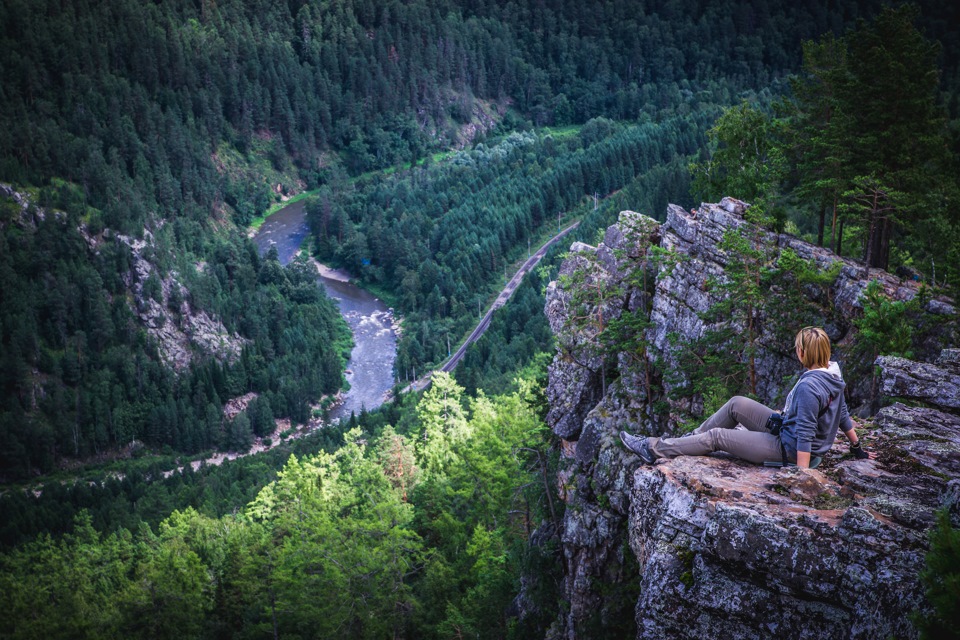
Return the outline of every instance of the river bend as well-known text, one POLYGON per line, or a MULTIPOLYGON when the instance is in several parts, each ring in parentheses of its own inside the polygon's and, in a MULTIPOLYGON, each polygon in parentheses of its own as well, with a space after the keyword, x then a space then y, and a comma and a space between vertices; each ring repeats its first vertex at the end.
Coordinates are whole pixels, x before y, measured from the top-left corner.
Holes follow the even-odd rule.
MULTIPOLYGON (((318 282, 338 305, 353 334, 354 345, 347 367, 346 377, 352 387, 345 393, 343 403, 330 412, 330 419, 349 417, 353 411, 358 413, 364 408, 371 410, 383 403, 393 386, 393 369, 396 356, 397 340, 392 310, 372 294, 332 274, 318 276, 318 282)), ((262 255, 276 244, 281 264, 287 265, 295 256, 310 231, 305 216, 305 200, 300 200, 278 211, 267 218, 253 239, 262 255)))

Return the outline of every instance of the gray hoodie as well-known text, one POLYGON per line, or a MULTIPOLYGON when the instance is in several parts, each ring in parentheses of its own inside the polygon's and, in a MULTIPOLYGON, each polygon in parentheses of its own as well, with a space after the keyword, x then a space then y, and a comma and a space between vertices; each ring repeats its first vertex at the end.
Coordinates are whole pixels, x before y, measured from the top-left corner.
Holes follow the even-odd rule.
POLYGON ((817 369, 804 372, 787 397, 781 439, 788 455, 794 459, 798 451, 821 457, 831 448, 839 427, 846 433, 852 426, 843 394, 845 384, 836 363, 831 362, 828 369, 817 369))

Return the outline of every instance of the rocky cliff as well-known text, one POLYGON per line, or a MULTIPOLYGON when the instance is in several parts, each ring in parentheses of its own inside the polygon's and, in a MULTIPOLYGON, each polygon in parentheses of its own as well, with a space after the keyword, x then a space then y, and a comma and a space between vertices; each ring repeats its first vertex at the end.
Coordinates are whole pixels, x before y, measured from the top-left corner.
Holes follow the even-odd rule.
MULTIPOLYGON (((679 352, 717 326, 739 321, 709 314, 730 291, 721 286, 733 256, 723 241, 732 229, 774 259, 786 249, 832 278, 821 286, 797 282, 809 324, 825 325, 841 355, 853 341, 867 278, 877 280, 892 300, 910 300, 919 294, 919 284, 863 267, 791 236, 765 232, 744 220, 745 203, 729 199, 688 212, 671 205, 663 225, 634 212, 624 212, 597 248, 575 243, 557 281, 549 286, 545 311, 558 340, 558 352, 550 368, 548 424, 564 442, 559 482, 566 509, 560 534, 564 565, 566 608, 551 633, 555 638, 602 637, 623 629, 639 638, 849 638, 916 637, 908 614, 926 606, 918 576, 928 544, 926 533, 938 508, 950 506, 955 522, 960 522, 956 498, 960 485, 960 418, 957 414, 958 351, 946 350, 935 365, 880 358, 882 394, 907 398, 924 407, 891 404, 866 421, 863 437, 878 459, 855 461, 838 442, 817 472, 756 467, 720 454, 710 457, 683 457, 644 466, 618 442, 618 430, 654 435, 673 432, 702 412, 705 399, 690 390, 679 352), (613 330, 619 346, 601 346, 613 330)), ((782 327, 761 313, 750 321, 757 339, 754 357, 758 397, 775 407, 800 369, 782 327)), ((924 302, 925 313, 939 320, 938 341, 955 340, 955 309, 947 299, 924 302)), ((865 406, 869 383, 851 384, 850 406, 865 406)))
MULTIPOLYGON (((239 335, 227 331, 221 322, 201 309, 194 308, 189 301, 189 295, 175 270, 162 277, 156 267, 147 257, 153 235, 146 231, 143 240, 117 234, 115 241, 129 246, 131 258, 131 268, 124 276, 124 281, 133 298, 133 308, 148 334, 154 339, 161 357, 166 364, 175 370, 180 371, 187 369, 196 356, 213 357, 221 361, 231 362, 238 358, 245 342, 239 335), (147 284, 152 277, 156 278, 159 286, 155 292, 147 292, 147 284)), ((202 263, 195 268, 202 269, 202 263)))
MULTIPOLYGON (((133 310, 141 324, 155 342, 159 354, 166 365, 178 371, 188 368, 195 357, 213 357, 223 361, 234 361, 239 355, 246 341, 241 337, 226 330, 220 321, 203 310, 194 307, 190 302, 190 296, 176 270, 162 276, 150 256, 154 250, 152 233, 146 229, 142 239, 126 236, 107 229, 94 234, 81 223, 76 229, 86 243, 91 256, 98 254, 106 243, 119 243, 129 248, 130 268, 122 275, 133 310), (156 283, 155 290, 148 291, 148 282, 156 283)), ((49 215, 61 220, 67 220, 66 214, 56 209, 49 210, 36 205, 29 193, 17 191, 12 185, 0 183, 0 199, 6 199, 16 211, 16 225, 34 231, 38 223, 49 215)))

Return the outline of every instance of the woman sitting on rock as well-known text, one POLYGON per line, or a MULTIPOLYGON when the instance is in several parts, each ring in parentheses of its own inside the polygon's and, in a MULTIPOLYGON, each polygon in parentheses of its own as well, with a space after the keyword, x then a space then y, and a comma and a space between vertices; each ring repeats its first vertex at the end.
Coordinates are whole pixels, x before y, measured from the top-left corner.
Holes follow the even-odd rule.
POLYGON ((781 415, 751 398, 735 396, 691 433, 679 438, 640 438, 621 431, 620 437, 625 446, 649 465, 661 457, 670 458, 682 455, 705 455, 715 451, 723 451, 757 464, 772 462, 778 464, 794 463, 800 468, 815 468, 832 445, 840 427, 849 440, 851 452, 859 459, 874 457, 862 448, 855 430, 856 424, 849 415, 843 394, 844 384, 837 363, 829 360, 831 354, 830 339, 822 328, 805 327, 795 337, 796 355, 806 369, 787 397, 779 436, 770 432, 770 424, 781 415), (743 425, 747 430, 736 429, 738 424, 743 425))

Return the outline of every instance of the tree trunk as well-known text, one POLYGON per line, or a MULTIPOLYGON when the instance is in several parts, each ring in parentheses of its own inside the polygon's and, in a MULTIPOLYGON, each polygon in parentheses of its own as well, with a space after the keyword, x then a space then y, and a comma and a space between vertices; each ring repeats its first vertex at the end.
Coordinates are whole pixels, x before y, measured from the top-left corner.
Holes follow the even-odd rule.
POLYGON ((885 216, 882 220, 881 230, 879 234, 879 249, 878 254, 875 260, 875 266, 888 271, 889 262, 890 242, 893 229, 893 223, 892 219, 885 216))
POLYGON ((880 216, 875 212, 871 212, 871 222, 868 239, 866 263, 872 268, 878 268, 886 270, 889 262, 889 244, 892 233, 892 220, 886 216, 880 216))
POLYGON ((869 270, 872 265, 871 261, 874 259, 874 239, 876 231, 875 215, 875 211, 871 210, 868 215, 869 217, 868 231, 867 235, 864 260, 866 272, 865 277, 869 277, 869 270))
POLYGON ((825 218, 826 212, 826 203, 822 201, 820 211, 818 228, 817 245, 823 248, 824 242, 825 218))
POLYGON ((837 240, 837 246, 836 253, 838 256, 842 256, 842 246, 843 236, 844 220, 841 218, 839 221, 837 240))
POLYGON ((837 197, 834 193, 833 203, 831 237, 831 250, 838 254, 840 253, 836 243, 837 239, 837 197))

